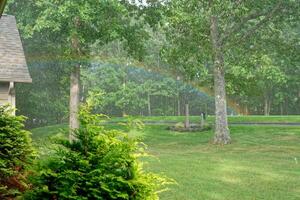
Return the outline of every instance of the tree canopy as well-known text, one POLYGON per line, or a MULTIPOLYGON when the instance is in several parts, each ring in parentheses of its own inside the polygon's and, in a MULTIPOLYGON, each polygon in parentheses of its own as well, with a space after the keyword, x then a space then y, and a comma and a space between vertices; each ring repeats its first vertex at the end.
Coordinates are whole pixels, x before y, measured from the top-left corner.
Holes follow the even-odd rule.
MULTIPOLYGON (((215 1, 148 1, 144 4, 131 1, 62 1, 58 3, 54 1, 30 1, 10 0, 8 6, 8 12, 16 14, 25 44, 26 53, 30 61, 44 61, 45 57, 66 68, 62 74, 72 74, 69 78, 64 75, 64 87, 68 87, 66 81, 71 81, 70 89, 76 89, 68 95, 64 90, 64 103, 70 96, 70 111, 64 108, 64 113, 70 113, 75 120, 79 101, 84 99, 80 92, 84 84, 80 84, 80 68, 92 66, 95 59, 123 65, 122 70, 112 73, 117 73, 118 80, 113 83, 111 89, 116 88, 114 95, 109 94, 106 98, 126 114, 131 110, 143 110, 146 105, 148 111, 143 111, 143 114, 154 112, 149 102, 156 101, 157 96, 180 96, 178 91, 165 89, 164 87, 173 85, 163 80, 160 84, 152 78, 138 87, 134 81, 127 81, 127 75, 126 66, 131 64, 143 66, 147 70, 171 75, 174 79, 179 78, 187 83, 198 88, 203 87, 210 92, 214 90, 216 99, 215 107, 217 118, 216 125, 216 143, 230 143, 230 137, 226 118, 228 106, 235 109, 237 113, 248 114, 290 114, 299 112, 299 61, 299 24, 299 6, 296 1, 215 1), (164 88, 159 95, 154 88, 164 88)), ((89 82, 93 80, 99 84, 96 76, 84 77, 84 82, 89 82)), ((170 113, 163 105, 160 113, 170 113)), ((49 77, 56 73, 48 71, 49 77)), ((87 88, 82 93, 87 94, 87 88)), ((183 99, 178 98, 181 104, 183 99)))

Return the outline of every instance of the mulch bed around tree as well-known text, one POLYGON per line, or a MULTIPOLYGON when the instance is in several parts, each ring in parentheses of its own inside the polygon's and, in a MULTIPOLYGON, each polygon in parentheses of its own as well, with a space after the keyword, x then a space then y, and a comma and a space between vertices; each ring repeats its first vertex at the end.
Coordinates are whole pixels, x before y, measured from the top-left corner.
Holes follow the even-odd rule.
POLYGON ((190 127, 178 126, 174 125, 176 126, 170 126, 166 129, 173 131, 182 132, 198 132, 207 131, 212 129, 212 127, 213 126, 205 124, 207 125, 204 125, 203 127, 199 125, 191 125, 190 127))

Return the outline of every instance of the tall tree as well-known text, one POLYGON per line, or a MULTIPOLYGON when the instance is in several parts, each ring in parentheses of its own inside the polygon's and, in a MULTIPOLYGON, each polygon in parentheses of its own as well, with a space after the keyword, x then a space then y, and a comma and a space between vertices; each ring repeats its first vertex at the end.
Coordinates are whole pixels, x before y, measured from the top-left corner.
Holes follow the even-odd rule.
MULTIPOLYGON (((49 40, 58 51, 59 57, 73 61, 67 63, 71 65, 70 70, 70 108, 69 110, 70 118, 69 122, 70 126, 70 140, 74 140, 73 130, 79 127, 78 116, 80 88, 80 67, 85 64, 84 60, 89 60, 91 50, 90 46, 96 42, 101 45, 114 40, 123 40, 129 53, 137 57, 141 56, 144 50, 142 41, 147 35, 143 28, 145 23, 142 19, 137 17, 137 11, 139 10, 136 5, 129 3, 132 1, 122 1, 114 0, 110 1, 102 0, 91 0, 81 1, 65 0, 61 1, 51 0, 40 0, 38 1, 29 1, 30 6, 25 7, 33 9, 26 11, 27 17, 22 16, 20 28, 23 28, 23 32, 29 36, 41 35, 49 40)), ((12 5, 25 4, 22 1, 14 0, 12 5)))
POLYGON ((177 64, 186 69, 187 72, 193 71, 200 71, 199 67, 204 68, 208 66, 212 66, 211 72, 213 73, 214 80, 216 118, 216 125, 214 143, 219 144, 227 144, 231 141, 227 118, 226 91, 225 76, 227 68, 234 63, 237 58, 242 57, 239 50, 249 48, 252 41, 258 39, 257 34, 258 33, 272 24, 280 24, 296 19, 299 8, 299 2, 293 0, 281 1, 276 0, 250 1, 229 1, 213 0, 209 1, 187 0, 172 0, 168 6, 167 19, 168 37, 169 41, 167 54, 171 55, 171 58, 177 60, 177 64))

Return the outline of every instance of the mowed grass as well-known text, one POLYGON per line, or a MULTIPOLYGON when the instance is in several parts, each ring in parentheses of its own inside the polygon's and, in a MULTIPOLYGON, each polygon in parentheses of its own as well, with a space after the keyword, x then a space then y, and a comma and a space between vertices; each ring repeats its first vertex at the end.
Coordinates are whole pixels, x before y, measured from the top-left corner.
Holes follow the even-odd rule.
POLYGON ((51 137, 58 134, 59 133, 67 131, 67 128, 68 126, 64 124, 60 125, 57 125, 49 126, 38 128, 36 128, 31 130, 32 134, 32 138, 34 142, 41 141, 46 141, 51 137))
MULTIPOLYGON (((231 132, 233 140, 232 144, 224 146, 216 146, 210 143, 213 136, 213 131, 189 133, 179 133, 166 130, 166 126, 151 125, 145 127, 144 131, 135 131, 128 133, 142 138, 142 141, 148 145, 148 152, 155 157, 146 159, 146 165, 147 170, 167 175, 177 181, 177 185, 170 186, 170 190, 161 194, 161 200, 296 200, 300 199, 300 127, 245 126, 237 126, 231 127, 231 132)), ((51 127, 36 129, 32 130, 34 140, 40 139, 45 140, 49 136, 49 132, 54 133, 66 126, 55 126, 51 127)), ((120 128, 119 126, 109 125, 108 128, 120 128)))
POLYGON ((149 169, 156 172, 163 173, 177 181, 178 185, 171 187, 169 191, 162 194, 161 198, 165 200, 241 200, 296 200, 300 199, 300 128, 294 127, 232 127, 231 130, 233 141, 232 145, 222 146, 216 146, 209 143, 213 135, 212 132, 198 133, 177 133, 164 130, 164 127, 156 126, 152 126, 145 129, 145 143, 149 145, 149 151, 160 160, 151 159, 149 163, 149 169))

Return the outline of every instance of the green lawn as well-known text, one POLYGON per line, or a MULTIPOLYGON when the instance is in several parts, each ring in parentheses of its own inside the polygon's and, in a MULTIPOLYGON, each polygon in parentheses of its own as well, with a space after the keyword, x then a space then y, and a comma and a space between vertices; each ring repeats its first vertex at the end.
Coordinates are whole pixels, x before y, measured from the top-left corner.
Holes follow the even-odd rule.
MULTIPOLYGON (((300 127, 242 126, 231 127, 233 142, 231 145, 223 146, 216 146, 209 143, 213 135, 212 131, 200 133, 180 133, 168 131, 165 126, 148 126, 142 131, 135 131, 129 134, 139 135, 142 136, 143 140, 148 146, 148 151, 156 158, 148 158, 146 166, 148 170, 164 174, 176 180, 178 184, 170 187, 170 190, 160 195, 162 200, 296 200, 300 199, 300 127)), ((31 130, 36 142, 38 138, 45 141, 45 137, 49 136, 65 126, 55 126, 31 130)), ((119 128, 109 124, 109 127, 119 128)))
POLYGON ((52 136, 61 132, 63 132, 67 130, 67 125, 55 125, 53 126, 49 126, 38 128, 34 128, 36 129, 31 130, 32 134, 32 138, 35 142, 38 141, 44 141, 51 136, 52 136))
POLYGON ((161 127, 157 126, 155 127, 148 127, 145 132, 145 143, 149 145, 150 152, 158 157, 160 161, 154 160, 151 161, 149 166, 151 170, 158 172, 162 172, 173 178, 178 182, 178 186, 172 187, 170 191, 162 195, 162 199, 175 200, 179 199, 194 200, 202 199, 207 200, 289 200, 300 199, 300 128, 294 127, 288 128, 256 127, 231 127, 233 144, 223 147, 216 146, 209 144, 212 134, 211 132, 199 133, 177 133, 166 131, 161 127))

